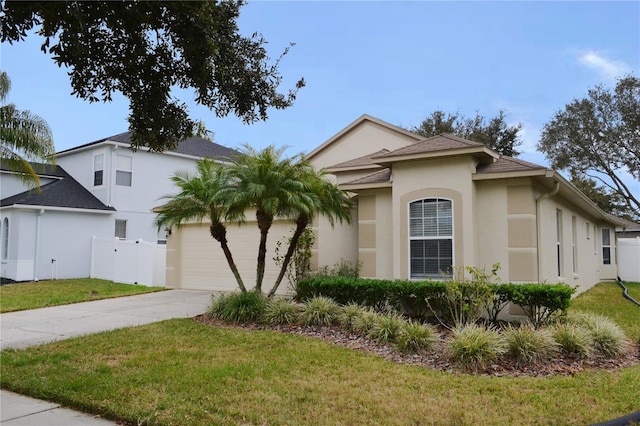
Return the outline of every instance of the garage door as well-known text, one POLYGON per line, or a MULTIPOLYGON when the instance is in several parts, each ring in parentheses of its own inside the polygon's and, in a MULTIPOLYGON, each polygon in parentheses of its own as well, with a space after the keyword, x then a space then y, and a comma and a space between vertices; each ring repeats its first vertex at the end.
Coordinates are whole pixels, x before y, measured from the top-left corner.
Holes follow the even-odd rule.
MULTIPOLYGON (((168 249, 175 250, 168 259, 168 268, 175 268, 173 276, 179 280, 178 285, 182 288, 221 291, 231 291, 239 289, 218 242, 210 236, 208 225, 193 224, 184 226, 178 230, 174 230, 168 249)), ((259 231, 255 222, 248 222, 241 226, 235 225, 228 225, 227 230, 228 243, 243 280, 248 290, 255 287, 257 254, 259 239, 259 231)), ((274 283, 279 271, 273 260, 277 241, 290 237, 292 233, 293 223, 284 221, 274 221, 269 234, 267 249, 265 276, 263 282, 263 291, 268 292, 274 283)), ((280 287, 278 293, 283 294, 288 292, 288 283, 285 278, 280 287)))

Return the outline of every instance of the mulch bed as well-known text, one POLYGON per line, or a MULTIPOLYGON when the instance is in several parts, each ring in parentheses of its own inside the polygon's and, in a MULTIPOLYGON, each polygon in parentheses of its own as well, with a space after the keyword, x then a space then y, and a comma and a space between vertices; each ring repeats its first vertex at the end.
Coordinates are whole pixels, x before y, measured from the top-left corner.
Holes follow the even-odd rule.
MULTIPOLYGON (((452 373, 461 371, 457 366, 449 362, 444 349, 445 344, 441 341, 431 350, 427 352, 414 354, 405 354, 397 350, 391 345, 383 344, 371 339, 349 332, 337 327, 329 327, 290 325, 268 326, 257 324, 230 324, 202 315, 195 317, 195 321, 212 326, 256 331, 267 330, 300 335, 321 339, 339 346, 372 354, 396 363, 410 365, 416 365, 452 373)), ((538 377, 572 375, 582 371, 597 370, 612 371, 622 368, 632 366, 640 362, 640 346, 629 340, 629 349, 625 355, 612 359, 597 356, 589 359, 581 359, 571 355, 561 354, 545 363, 530 365, 519 366, 511 360, 502 359, 482 370, 468 373, 489 376, 538 377)))

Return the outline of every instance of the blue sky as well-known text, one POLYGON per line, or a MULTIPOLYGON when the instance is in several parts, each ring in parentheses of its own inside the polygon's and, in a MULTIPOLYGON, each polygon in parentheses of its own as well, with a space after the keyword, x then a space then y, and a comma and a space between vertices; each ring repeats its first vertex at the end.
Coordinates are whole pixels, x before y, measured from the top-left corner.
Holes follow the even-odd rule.
MULTIPOLYGON (((588 89, 600 83, 613 88, 616 76, 631 73, 640 75, 640 2, 277 2, 253 1, 242 9, 239 25, 244 34, 260 31, 269 43, 266 48, 274 59, 291 41, 297 44, 281 62, 284 92, 303 76, 307 81, 294 106, 284 111, 271 111, 268 122, 246 125, 233 116, 218 120, 212 112, 193 104, 190 93, 184 96, 194 117, 202 120, 215 134, 215 141, 231 148, 246 143, 260 148, 270 144, 291 146, 289 153, 310 151, 364 113, 404 127, 416 125, 431 112, 438 109, 472 115, 477 111, 486 116, 493 116, 501 109, 507 110, 509 122, 523 124, 524 153, 520 158, 547 165, 544 155, 535 152, 540 130, 556 111, 575 98, 584 97, 588 89)), ((46 119, 52 128, 57 151, 125 131, 127 127, 128 102, 118 97, 112 104, 91 104, 72 97, 67 73, 39 50, 40 38, 32 35, 25 42, 1 46, 1 67, 13 79, 9 101, 46 119)), ((640 183, 631 181, 635 191, 640 193, 640 183)))

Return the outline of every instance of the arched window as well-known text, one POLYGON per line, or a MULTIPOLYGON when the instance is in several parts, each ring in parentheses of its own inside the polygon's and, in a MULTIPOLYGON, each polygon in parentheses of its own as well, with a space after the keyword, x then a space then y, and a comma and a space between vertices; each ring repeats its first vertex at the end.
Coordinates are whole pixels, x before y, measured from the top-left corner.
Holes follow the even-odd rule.
POLYGON ((451 200, 439 198, 428 198, 409 203, 410 278, 417 279, 435 278, 452 275, 453 259, 453 204, 451 200))
POLYGON ((6 261, 8 259, 9 237, 9 222, 8 218, 4 218, 2 225, 2 258, 1 256, 2 261, 6 261))

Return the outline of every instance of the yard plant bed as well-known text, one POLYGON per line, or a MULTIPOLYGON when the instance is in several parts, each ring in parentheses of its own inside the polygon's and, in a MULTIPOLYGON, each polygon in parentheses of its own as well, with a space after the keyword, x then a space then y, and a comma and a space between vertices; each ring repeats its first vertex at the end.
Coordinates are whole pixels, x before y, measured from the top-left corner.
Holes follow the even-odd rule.
POLYGON ((9 312, 69 304, 102 299, 126 296, 165 290, 165 288, 115 283, 111 281, 89 278, 82 278, 78 279, 64 279, 8 284, 0 286, 0 313, 9 312))
MULTIPOLYGON (((266 326, 261 324, 230 324, 202 315, 194 318, 198 322, 215 327, 223 327, 254 331, 261 331, 268 330, 317 338, 339 346, 372 354, 393 362, 401 364, 422 366, 451 373, 461 370, 451 363, 445 353, 445 346, 444 341, 447 337, 448 331, 441 329, 439 331, 443 339, 431 350, 414 354, 406 354, 399 351, 392 345, 382 343, 370 338, 346 331, 338 327, 293 325, 266 326)), ((585 359, 565 354, 560 354, 546 362, 529 365, 518 365, 513 361, 505 357, 475 374, 494 376, 520 376, 540 377, 560 375, 572 375, 578 372, 592 370, 612 371, 620 368, 634 366, 640 362, 640 347, 629 339, 627 352, 622 356, 612 359, 601 356, 585 359)))

